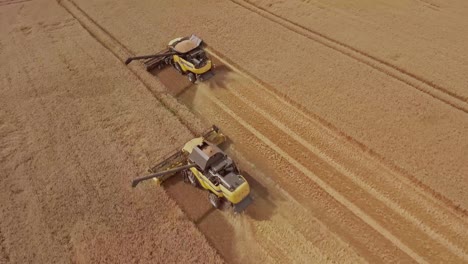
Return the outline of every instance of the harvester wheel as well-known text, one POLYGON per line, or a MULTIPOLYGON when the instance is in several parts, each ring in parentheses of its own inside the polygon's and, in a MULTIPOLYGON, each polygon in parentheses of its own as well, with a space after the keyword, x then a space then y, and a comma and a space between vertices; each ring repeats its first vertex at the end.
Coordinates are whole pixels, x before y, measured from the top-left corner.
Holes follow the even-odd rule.
POLYGON ((220 207, 221 201, 219 197, 213 193, 210 192, 208 197, 210 202, 213 206, 214 208, 218 209, 220 207))
POLYGON ((185 176, 184 174, 184 179, 187 179, 187 182, 191 184, 192 186, 196 187, 200 186, 199 185, 198 179, 195 176, 191 170, 187 170, 184 172, 185 176))
POLYGON ((173 59, 170 57, 169 57, 165 59, 165 63, 168 65, 172 65, 173 63, 173 59))
POLYGON ((196 78, 195 74, 190 72, 189 74, 188 72, 188 78, 191 83, 195 83, 196 82, 196 78))
POLYGON ((188 171, 190 170, 184 170, 183 172, 182 170, 183 181, 186 183, 190 183, 189 179, 188 178, 188 171))
POLYGON ((183 74, 182 68, 180 66, 178 62, 174 62, 174 66, 177 71, 182 74, 183 74))

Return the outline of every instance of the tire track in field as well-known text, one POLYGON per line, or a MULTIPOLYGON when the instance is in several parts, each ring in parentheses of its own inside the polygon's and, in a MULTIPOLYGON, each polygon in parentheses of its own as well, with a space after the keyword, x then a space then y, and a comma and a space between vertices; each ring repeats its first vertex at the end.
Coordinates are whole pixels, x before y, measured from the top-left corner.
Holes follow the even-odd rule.
MULTIPOLYGON (((274 123, 270 119, 263 116, 256 111, 252 105, 235 99, 232 93, 221 90, 212 95, 206 95, 209 99, 226 111, 230 111, 245 124, 254 125, 259 137, 264 137, 276 146, 275 150, 289 160, 295 166, 309 176, 313 174, 313 180, 318 183, 317 178, 321 180, 326 184, 317 184, 356 214, 364 221, 383 234, 390 240, 400 246, 407 253, 405 246, 409 245, 418 250, 420 254, 425 254, 427 247, 435 252, 439 252, 437 256, 454 261, 460 261, 451 254, 447 254, 447 248, 460 258, 468 259, 463 249, 449 241, 407 211, 402 209, 399 205, 389 199, 360 179, 350 173, 345 169, 338 169, 316 154, 313 149, 308 149, 309 143, 296 138, 289 133, 296 134, 291 130, 287 129, 283 131, 274 123), (415 243, 414 237, 426 241, 425 245, 415 243), (335 197, 338 193, 341 197, 335 197)), ((309 127, 310 131, 315 128, 309 127)))
MULTIPOLYGON (((203 93, 192 95, 193 89, 187 92, 182 99, 199 115, 208 118, 215 123, 220 125, 225 131, 229 131, 229 137, 239 146, 243 149, 242 153, 261 170, 273 181, 297 201, 307 210, 323 223, 331 233, 340 237, 362 257, 371 263, 400 261, 411 262, 413 259, 378 232, 363 221, 342 204, 338 202, 310 178, 292 164, 290 160, 284 157, 269 145, 270 140, 265 142, 258 138, 258 134, 245 127, 241 120, 234 120, 224 108, 215 104, 203 93), (263 154, 258 156, 259 151, 263 154)), ((304 219, 304 215, 294 213, 294 217, 304 219)))
POLYGON ((32 1, 33 0, 1 0, 0 2, 0 6, 4 6, 16 4, 32 1))
MULTIPOLYGON (((447 232, 452 235, 452 239, 456 240, 462 233, 465 239, 458 242, 468 241, 468 234, 463 233, 468 227, 466 219, 460 218, 439 201, 435 200, 404 177, 393 172, 376 161, 365 156, 353 159, 351 155, 360 151, 343 139, 337 138, 332 132, 315 120, 297 110, 272 94, 262 86, 253 87, 247 77, 245 85, 238 80, 239 85, 229 85, 225 87, 233 95, 264 117, 281 130, 333 167, 342 174, 346 175, 361 187, 387 204, 396 211, 402 212, 402 214, 416 224, 421 224, 423 229, 430 233, 433 233, 436 238, 443 241, 447 239, 438 234, 447 232), (434 219, 434 223, 440 223, 448 221, 453 224, 442 231, 436 233, 432 228, 439 229, 440 225, 435 224, 431 227, 427 227, 419 219, 434 219), (356 173, 348 169, 352 167, 367 167, 360 170, 356 173), (355 164, 360 166, 344 166, 339 163, 355 164), (399 189, 402 194, 395 194, 391 189, 399 189), (330 155, 323 150, 333 150, 330 155), (418 213, 418 217, 412 216, 413 213, 418 213)), ((455 251, 463 251, 448 241, 447 245, 455 251)), ((223 61, 224 65, 228 62, 223 61)), ((236 73, 239 71, 234 68, 236 73)), ((230 101, 226 99, 221 101, 230 101)))
MULTIPOLYGON (((383 226, 371 216, 365 212, 354 203, 347 198, 340 192, 313 172, 311 171, 310 167, 303 164, 290 154, 275 143, 267 136, 263 134, 265 131, 260 132, 256 127, 259 127, 260 122, 264 122, 264 120, 257 120, 258 116, 249 123, 248 121, 244 120, 249 113, 245 114, 245 111, 242 118, 238 113, 231 109, 237 107, 233 106, 230 107, 212 95, 206 93, 206 97, 231 117, 243 126, 260 140, 270 147, 282 157, 305 175, 314 181, 320 188, 324 190, 337 201, 344 206, 363 221, 381 234, 387 239, 400 248, 404 252, 420 263, 426 263, 425 259, 410 248, 397 237, 391 233, 388 229, 383 226), (257 124, 255 128, 250 124, 253 123, 257 124)), ((236 102, 238 106, 242 106, 245 110, 247 106, 240 102, 236 102)), ((229 97, 224 99, 229 101, 229 97)), ((251 115, 254 112, 250 112, 251 115)))
POLYGON ((2 235, 1 226, 0 228, 0 261, 2 260, 6 262, 6 263, 10 262, 10 258, 5 245, 6 244, 5 240, 6 240, 3 234, 2 235))
POLYGON ((345 140, 363 155, 370 159, 377 161, 392 170, 392 174, 396 175, 400 180, 415 186, 416 191, 424 195, 433 200, 441 203, 453 210, 453 214, 463 220, 468 216, 468 211, 455 204, 453 201, 428 186, 411 174, 386 159, 381 155, 370 148, 363 143, 355 139, 321 117, 307 109, 280 92, 275 88, 252 75, 240 66, 233 62, 220 52, 210 47, 205 49, 209 54, 233 70, 261 88, 272 97, 276 98, 280 102, 290 108, 308 121, 318 124, 326 133, 331 134, 333 138, 338 139, 345 140))
MULTIPOLYGON (((233 95, 264 117, 281 130, 321 159, 329 164, 339 172, 349 178, 360 187, 379 200, 417 227, 438 241, 460 257, 468 260, 467 247, 462 247, 468 241, 467 226, 465 219, 461 219, 443 204, 427 195, 424 191, 420 190, 405 178, 380 165, 375 166, 373 161, 363 157, 354 162, 355 166, 343 166, 339 163, 351 163, 336 156, 331 156, 321 150, 327 148, 323 146, 323 142, 332 142, 327 145, 329 149, 339 149, 343 157, 350 156, 360 150, 335 137, 332 132, 315 120, 295 109, 260 85, 254 87, 247 76, 248 83, 242 85, 240 80, 238 85, 228 85, 224 87, 232 93, 220 101, 229 102, 233 95), (369 168, 361 169, 359 175, 347 169, 353 167, 362 167, 364 163, 369 168), (445 222, 450 222, 451 226, 441 226, 445 222), (320 145, 321 149, 313 146, 320 145), (399 193, 392 192, 399 189, 399 193), (369 167, 375 167, 372 171, 369 167)), ((218 59, 238 73, 245 77, 242 73, 227 62, 212 53, 218 59)))
MULTIPOLYGON (((306 131, 312 131, 319 128, 311 126, 299 125, 304 121, 294 115, 297 119, 288 119, 296 122, 287 123, 288 117, 279 122, 268 113, 275 111, 270 108, 266 111, 262 110, 257 107, 251 107, 284 133, 288 135, 303 146, 304 151, 298 151, 303 153, 309 151, 328 164, 339 173, 348 178, 359 187, 393 210, 397 214, 401 216, 423 232, 426 233, 462 258, 468 258, 464 250, 449 240, 445 238, 446 233, 450 235, 451 239, 458 240, 459 245, 463 245, 464 241, 468 241, 468 237, 462 235, 468 226, 457 223, 456 219, 449 219, 456 227, 452 229, 452 226, 445 228, 439 224, 441 219, 447 221, 447 212, 439 212, 443 208, 438 208, 433 206, 425 200, 418 199, 415 203, 408 204, 406 200, 413 198, 404 196, 396 202, 394 200, 395 193, 388 190, 393 187, 399 187, 399 192, 406 193, 412 193, 412 186, 404 186, 400 181, 392 182, 387 179, 395 179, 390 175, 384 175, 383 177, 374 171, 365 171, 365 175, 371 176, 363 179, 347 168, 338 163, 331 157, 324 153, 307 140, 298 135, 295 131, 299 133, 306 131), (413 212, 415 208, 420 217, 416 217, 413 212), (434 219, 433 214, 438 214, 438 218, 434 219), (387 181, 379 186, 379 181, 386 181, 387 181), (293 130, 289 128, 303 128, 301 129, 293 130), (429 226, 426 222, 430 222, 433 227, 429 226), (434 228, 439 230, 435 232, 434 228), (374 177, 379 179, 373 179, 374 177), (285 123, 280 123, 286 121, 285 123)), ((230 92, 244 103, 244 107, 249 106, 258 106, 254 102, 247 100, 240 94, 231 90, 230 92)), ((232 98, 230 93, 226 98, 220 100, 224 102, 228 102, 227 98, 232 98)), ((323 139, 317 139, 315 144, 319 143, 323 139)), ((301 147, 294 147, 296 152, 301 147)), ((313 136, 319 138, 321 133, 313 136)), ((260 95, 254 100, 259 101, 260 95)), ((345 152, 351 156, 352 152, 345 152)), ((279 109, 286 107, 280 105, 279 109)), ((360 161, 360 167, 364 162, 360 161)), ((253 120, 260 120, 258 117, 253 120)), ((270 102, 270 105, 274 104, 270 102)))
POLYGON ((434 201, 422 193, 415 192, 414 187, 411 183, 400 181, 399 177, 379 164, 375 165, 364 157, 354 158, 352 149, 345 149, 351 146, 341 147, 347 142, 341 142, 333 144, 329 144, 330 139, 326 139, 326 132, 322 131, 320 127, 305 120, 299 115, 294 115, 294 119, 286 117, 280 111, 288 106, 280 106, 275 109, 271 108, 272 102, 263 102, 260 95, 255 96, 255 103, 244 96, 251 91, 257 91, 253 89, 243 89, 239 91, 229 89, 234 96, 238 98, 246 105, 254 106, 253 108, 285 133, 301 144, 318 157, 329 164, 343 175, 348 177, 359 186, 416 225, 420 226, 423 231, 429 233, 437 239, 446 243, 448 247, 466 257, 462 250, 444 236, 447 236, 461 245, 468 240, 468 234, 463 234, 468 227, 464 221, 456 216, 444 206, 434 201), (330 154, 325 153, 322 149, 337 149, 330 154), (347 167, 364 167, 358 169, 358 173, 354 172, 347 167), (439 226, 443 222, 451 222, 451 226, 439 226), (351 166, 345 167, 339 163, 346 164, 351 166), (391 191, 399 189, 398 193, 391 191), (428 223, 428 218, 433 220, 428 223), (318 144, 321 148, 314 146, 318 144), (268 110, 264 111, 261 107, 268 110))
POLYGON ((340 53, 367 65, 372 68, 408 85, 458 110, 468 113, 468 104, 467 99, 453 92, 448 89, 435 84, 404 69, 376 57, 366 52, 353 47, 347 44, 334 39, 324 34, 306 27, 302 25, 274 13, 262 7, 258 6, 247 0, 228 0, 235 4, 259 15, 273 22, 282 26, 287 29, 323 45, 340 53))

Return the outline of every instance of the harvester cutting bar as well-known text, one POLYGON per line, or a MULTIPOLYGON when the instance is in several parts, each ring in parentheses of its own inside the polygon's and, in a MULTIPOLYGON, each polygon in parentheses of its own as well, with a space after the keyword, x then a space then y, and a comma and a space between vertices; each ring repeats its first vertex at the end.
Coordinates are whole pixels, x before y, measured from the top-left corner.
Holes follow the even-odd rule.
POLYGON ((149 180, 150 179, 162 177, 166 175, 173 174, 174 174, 181 171, 197 166, 196 164, 187 164, 189 165, 182 166, 175 168, 152 174, 139 178, 136 179, 132 181, 132 187, 136 187, 141 181, 149 180))

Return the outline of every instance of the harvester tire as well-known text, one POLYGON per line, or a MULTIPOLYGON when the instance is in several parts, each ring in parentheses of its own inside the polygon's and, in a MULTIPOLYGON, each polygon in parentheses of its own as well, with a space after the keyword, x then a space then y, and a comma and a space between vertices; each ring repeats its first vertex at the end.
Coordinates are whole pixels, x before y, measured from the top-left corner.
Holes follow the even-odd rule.
POLYGON ((188 178, 188 171, 190 170, 184 170, 183 172, 182 170, 183 181, 186 183, 190 183, 189 179, 188 178))
POLYGON ((196 187, 200 186, 199 185, 198 179, 195 176, 191 170, 186 170, 184 173, 184 178, 186 178, 188 183, 189 183, 193 186, 196 187))
POLYGON ((172 65, 174 63, 172 58, 171 57, 167 57, 165 60, 165 63, 168 65, 172 65))
POLYGON ((210 202, 214 208, 219 209, 221 204, 221 201, 219 197, 213 193, 210 192, 208 197, 210 202))
POLYGON ((184 72, 183 72, 181 67, 180 66, 178 62, 174 62, 174 66, 177 71, 182 74, 184 74, 184 72))
POLYGON ((188 78, 191 83, 195 83, 197 79, 194 73, 190 72, 189 74, 188 72, 188 78))

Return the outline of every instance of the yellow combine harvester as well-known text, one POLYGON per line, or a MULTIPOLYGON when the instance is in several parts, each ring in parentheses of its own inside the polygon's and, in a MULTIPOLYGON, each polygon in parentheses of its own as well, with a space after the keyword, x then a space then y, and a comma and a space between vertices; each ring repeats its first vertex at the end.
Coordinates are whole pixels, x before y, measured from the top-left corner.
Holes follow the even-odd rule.
POLYGON ((208 197, 211 204, 216 208, 220 208, 222 200, 225 200, 233 206, 235 212, 241 212, 253 201, 250 195, 250 188, 248 183, 244 177, 240 175, 239 171, 233 160, 224 153, 218 146, 226 140, 225 136, 221 133, 217 127, 213 126, 211 129, 204 133, 201 137, 195 138, 187 142, 183 147, 167 157, 161 163, 150 169, 153 174, 133 180, 132 187, 136 187, 139 182, 150 179, 154 179, 159 183, 176 174, 181 171, 185 181, 196 187, 200 187, 210 192, 208 197))
POLYGON ((207 80, 213 76, 213 65, 203 49, 203 41, 198 37, 194 35, 188 37, 178 38, 171 40, 168 44, 168 48, 153 55, 147 55, 128 58, 125 62, 127 64, 134 60, 145 60, 144 63, 148 72, 156 68, 160 69, 168 65, 171 65, 180 73, 187 76, 190 81, 194 84, 197 80, 202 81, 207 80))

